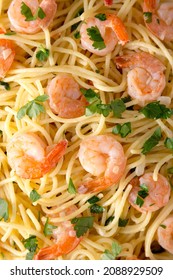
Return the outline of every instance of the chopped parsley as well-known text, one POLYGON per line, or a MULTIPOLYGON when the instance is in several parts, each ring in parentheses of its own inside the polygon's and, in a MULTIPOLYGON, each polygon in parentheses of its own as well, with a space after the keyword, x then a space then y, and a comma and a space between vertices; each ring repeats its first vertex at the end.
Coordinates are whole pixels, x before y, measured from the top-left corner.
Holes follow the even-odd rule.
POLYGON ((102 213, 106 210, 101 206, 95 203, 96 204, 93 204, 90 208, 90 212, 93 213, 98 213, 96 214, 102 213))
POLYGON ((169 168, 167 170, 168 175, 169 174, 173 174, 173 167, 169 168))
POLYGON ((41 19, 45 18, 46 15, 41 7, 38 8, 35 15, 33 15, 31 10, 23 1, 21 4, 21 14, 25 16, 25 21, 31 21, 35 20, 39 18, 41 19))
POLYGON ((96 18, 100 20, 101 21, 105 21, 107 19, 106 14, 102 13, 98 13, 100 14, 96 14, 95 17, 96 18))
POLYGON ((105 226, 106 226, 114 220, 114 216, 110 216, 105 222, 105 226))
POLYGON ((0 84, 2 87, 3 85, 6 90, 10 90, 10 87, 9 83, 2 81, 0 81, 0 84))
POLYGON ((148 191, 149 193, 148 187, 144 184, 143 184, 138 187, 140 187, 140 191, 139 189, 138 194, 134 203, 140 207, 142 207, 143 203, 144 205, 144 199, 149 195, 148 191))
POLYGON ((164 142, 165 147, 169 149, 173 150, 173 138, 166 138, 164 142))
POLYGON ((140 108, 140 112, 144 114, 146 118, 155 119, 160 119, 158 118, 164 119, 166 119, 172 116, 170 115, 173 115, 173 109, 170 109, 165 106, 165 105, 159 103, 161 102, 157 101, 148 104, 141 109, 140 108))
POLYGON ((143 13, 144 19, 146 22, 147 23, 151 23, 152 21, 152 13, 150 12, 145 12, 143 13))
POLYGON ((123 219, 119 218, 118 222, 118 226, 121 227, 125 227, 127 224, 129 219, 123 219))
POLYGON ((113 241, 111 250, 105 250, 103 255, 102 256, 102 260, 115 260, 121 252, 122 251, 122 247, 116 242, 114 242, 113 241))
POLYGON ((115 117, 120 118, 122 113, 126 110, 126 107, 122 99, 116 99, 113 101, 111 101, 111 106, 113 113, 115 117))
POLYGON ((99 30, 97 26, 92 26, 91 28, 87 28, 87 33, 91 41, 93 41, 93 42, 92 46, 96 49, 101 50, 105 48, 106 48, 106 46, 99 30))
POLYGON ((45 236, 52 235, 53 228, 54 229, 58 228, 57 227, 57 226, 52 225, 48 223, 49 219, 48 217, 44 226, 43 232, 45 236))
POLYGON ((75 39, 80 39, 81 37, 81 35, 79 31, 76 31, 74 34, 75 39))
POLYGON ((38 241, 35 235, 31 235, 30 237, 24 240, 23 239, 24 247, 29 251, 26 256, 26 260, 32 260, 38 246, 38 241))
POLYGON ((0 220, 4 219, 4 221, 7 221, 9 217, 9 209, 7 201, 1 198, 0 199, 0 220))
POLYGON ((131 134, 131 123, 129 122, 125 123, 123 125, 119 124, 118 124, 112 129, 112 133, 115 134, 119 134, 122 138, 126 137, 130 132, 131 134))
POLYGON ((40 113, 44 113, 45 112, 45 108, 44 107, 40 102, 44 102, 49 98, 48 95, 42 95, 35 98, 35 99, 27 103, 19 109, 18 114, 17 112, 17 117, 20 121, 25 115, 27 115, 31 118, 36 118, 40 113))
POLYGON ((152 150, 152 148, 153 148, 158 144, 161 139, 162 136, 160 127, 156 129, 153 134, 149 139, 147 139, 142 148, 142 153, 145 154, 146 154, 152 150))
POLYGON ((93 227, 94 219, 94 217, 93 216, 89 216, 87 217, 83 217, 75 218, 71 220, 71 223, 74 224, 74 230, 76 231, 76 235, 79 239, 79 237, 84 235, 88 230, 89 229, 93 227))
POLYGON ((37 194, 39 193, 35 190, 32 190, 30 193, 30 198, 32 202, 36 202, 37 200, 41 198, 40 194, 37 194))
POLYGON ((76 194, 76 192, 77 192, 74 184, 71 178, 70 178, 68 186, 68 192, 71 194, 76 194))
POLYGON ((43 62, 41 61, 46 61, 48 58, 50 53, 49 49, 45 48, 41 46, 39 50, 36 54, 36 57, 39 61, 43 62))
POLYGON ((99 197, 95 196, 94 196, 87 200, 88 203, 93 204, 99 201, 100 200, 99 197))
MULTIPOLYGON (((82 22, 80 21, 76 23, 71 26, 71 32, 72 32, 77 29, 78 25, 82 22)), ((84 9, 82 8, 80 9, 79 10, 76 14, 74 18, 79 17, 84 11, 84 9)))
POLYGON ((9 30, 9 31, 4 34, 5 35, 9 36, 14 35, 17 33, 14 31, 9 30))

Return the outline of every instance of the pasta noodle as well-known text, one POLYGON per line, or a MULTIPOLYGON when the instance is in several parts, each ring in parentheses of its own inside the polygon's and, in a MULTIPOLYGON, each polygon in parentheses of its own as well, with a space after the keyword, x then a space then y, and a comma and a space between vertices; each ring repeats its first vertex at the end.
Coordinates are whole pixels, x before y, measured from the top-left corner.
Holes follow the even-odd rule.
MULTIPOLYGON (((72 250, 54 257, 54 259, 73 260, 96 260, 103 259, 108 251, 113 254, 113 246, 118 246, 119 254, 113 257, 121 260, 132 259, 173 259, 173 254, 159 244, 158 239, 158 227, 164 227, 164 221, 173 211, 173 195, 171 189, 168 202, 155 211, 139 211, 129 201, 129 197, 133 189, 133 183, 136 177, 140 177, 147 173, 152 173, 154 182, 158 180, 161 173, 171 185, 172 176, 173 156, 171 149, 173 149, 173 122, 171 114, 173 91, 173 41, 160 40, 144 23, 143 0, 114 0, 112 6, 105 6, 103 0, 55 0, 57 7, 56 13, 50 25, 33 34, 29 34, 13 30, 7 11, 12 0, 0 1, 0 28, 6 31, 0 34, 0 41, 7 40, 14 43, 15 53, 14 60, 10 68, 0 82, 0 129, 1 133, 0 150, 0 217, 0 258, 10 260, 24 259, 29 258, 29 251, 33 257, 40 249, 54 245, 59 225, 67 221, 73 222, 78 217, 93 217, 93 225, 89 226, 82 236, 80 242, 72 250), (157 100, 171 112, 168 118, 149 118, 141 112, 142 107, 136 98, 129 98, 127 83, 129 69, 117 66, 115 58, 119 56, 143 52, 153 55, 165 66, 164 75, 166 82, 162 95, 157 100), (100 190, 83 193, 79 191, 81 182, 87 182, 94 178, 89 171, 85 170, 79 158, 80 144, 88 139, 102 135, 109 135, 122 145, 127 162, 119 180, 100 190), (37 134, 48 146, 52 147, 66 139, 68 144, 63 156, 44 174, 37 178, 22 178, 10 164, 8 146, 14 135, 27 132, 37 134), (101 56, 83 48, 80 30, 81 26, 86 23, 88 18, 98 15, 116 14, 121 20, 127 31, 129 39, 125 44, 116 44, 111 52, 101 56), (84 113, 70 118, 62 116, 51 109, 50 103, 49 84, 57 77, 67 77, 62 87, 66 87, 72 77, 82 91, 92 90, 103 111, 92 112, 92 107, 81 98, 80 105, 90 109, 89 114, 84 113), (30 116, 27 108, 20 119, 18 111, 29 103, 35 106, 42 106, 38 114, 32 111, 30 116), (109 108, 115 100, 119 100, 124 109, 118 115, 109 108), (28 248, 25 241, 32 237, 38 243, 35 250, 28 248), (143 151, 146 141, 154 136, 154 144, 145 154, 143 151), (130 131, 123 136, 119 129, 130 123, 130 131), (93 204, 88 201, 96 197, 95 205, 100 209, 93 211, 93 204), (41 49, 47 56, 42 59, 38 59, 38 54, 41 49), (75 206, 77 206, 73 212, 60 213, 75 206), (70 181, 74 189, 70 191, 70 181), (44 100, 36 99, 45 96, 44 100), (170 145, 165 145, 168 140, 170 145), (33 193, 37 198, 32 198, 33 193)), ((103 150, 109 143, 101 141, 103 150)), ((63 112, 66 108, 61 102, 60 107, 63 112)), ((30 147, 25 138, 26 149, 30 147)), ((162 196, 166 195, 163 186, 162 196)), ((99 158, 96 168, 100 166, 99 158)), ((149 62, 146 60, 146 69, 149 62)), ((90 161, 88 152, 88 162, 90 161)))

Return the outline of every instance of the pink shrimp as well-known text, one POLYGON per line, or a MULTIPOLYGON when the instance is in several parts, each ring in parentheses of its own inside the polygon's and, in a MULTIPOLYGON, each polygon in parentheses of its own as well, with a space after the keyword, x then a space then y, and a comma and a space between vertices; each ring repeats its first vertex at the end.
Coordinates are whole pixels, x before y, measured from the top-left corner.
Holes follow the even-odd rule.
POLYGON ((170 185, 168 181, 163 175, 159 174, 158 175, 158 180, 156 181, 153 180, 153 174, 151 173, 147 173, 145 174, 139 178, 134 178, 131 182, 131 183, 133 187, 130 192, 128 200, 131 205, 140 212, 144 212, 148 211, 152 212, 157 210, 163 207, 168 203, 170 195, 171 190, 170 185), (146 195, 147 196, 143 198, 141 193, 142 189, 146 195), (138 197, 143 204, 141 206, 137 201, 138 197))
MULTIPOLYGON (((13 42, 10 40, 4 39, 0 39, 0 78, 4 78, 6 74, 10 68, 14 60, 15 55, 15 51, 13 42)), ((6 33, 5 32, 5 30, 0 29, 0 34, 6 33)))
POLYGON ((104 0, 104 5, 107 6, 111 6, 113 4, 113 0, 104 0))
POLYGON ((144 0, 143 10, 145 23, 148 29, 156 36, 162 40, 171 41, 173 40, 173 2, 167 2, 159 4, 160 1, 156 0, 144 0))
POLYGON ((67 140, 63 140, 56 144, 51 147, 51 146, 46 147, 46 145, 43 141, 37 134, 29 132, 23 133, 17 133, 12 137, 7 145, 7 155, 8 161, 12 169, 14 169, 17 175, 21 177, 26 179, 33 178, 40 178, 50 171, 51 169, 55 167, 58 162, 63 156, 65 152, 67 145, 67 140))
POLYGON ((172 254, 173 254, 173 214, 170 214, 162 223, 157 230, 158 243, 165 249, 172 254))
POLYGON ((13 0, 10 5, 8 11, 8 16, 11 23, 11 29, 18 32, 23 33, 30 34, 34 34, 38 32, 42 29, 44 29, 49 26, 53 19, 56 13, 57 7, 55 0, 43 0, 39 6, 39 4, 38 0, 13 0), (38 7, 42 9, 45 15, 42 19, 38 17, 35 19, 28 21, 24 15, 21 12, 22 5, 26 5, 31 11, 33 15, 36 15, 38 11, 38 7))
POLYGON ((158 99, 162 93, 165 87, 166 83, 164 72, 166 68, 161 61, 152 55, 148 53, 144 52, 139 52, 137 53, 131 54, 115 57, 115 62, 118 68, 125 68, 130 69, 127 76, 128 90, 128 94, 133 98, 137 100, 139 105, 143 106, 147 103, 158 99))
POLYGON ((106 20, 101 21, 101 20, 95 17, 91 17, 85 20, 85 21, 82 25, 80 30, 81 38, 81 43, 83 48, 95 54, 100 56, 104 56, 113 51, 115 47, 118 42, 118 40, 120 44, 124 45, 129 41, 128 34, 125 27, 123 23, 119 17, 113 14, 107 14, 109 15, 104 15, 106 16, 106 20), (93 43, 94 43, 90 38, 89 33, 88 35, 88 30, 90 30, 93 28, 98 32, 100 32, 100 36, 104 43, 102 49, 96 47, 93 43))
POLYGON ((88 172, 97 177, 98 178, 88 181, 82 182, 78 189, 78 193, 94 192, 98 192, 103 191, 107 188, 114 184, 118 183, 124 172, 126 165, 126 157, 125 157, 122 145, 117 141, 113 135, 101 135, 97 136, 93 136, 83 140, 80 145, 79 153, 78 154, 80 162, 84 169, 88 172))
MULTIPOLYGON (((57 228, 53 230, 53 240, 55 244, 51 246, 40 249, 38 253, 35 255, 34 260, 49 260, 57 258, 59 256, 70 253, 72 251, 78 246, 81 241, 83 237, 79 237, 79 239, 76 235, 76 231, 74 229, 74 225, 69 221, 65 221, 60 223, 58 223, 54 225, 58 227, 57 228)), ((62 217, 68 215, 69 215, 77 210, 77 207, 74 205, 70 207, 59 213, 58 217, 62 217)), ((55 215, 50 217, 55 217, 55 215)))
POLYGON ((61 76, 57 76, 50 81, 47 88, 47 92, 49 96, 49 105, 53 112, 63 118, 75 118, 84 115, 86 106, 88 105, 88 103, 85 98, 82 94, 80 90, 79 84, 75 81, 73 77, 69 75, 59 75, 61 76))

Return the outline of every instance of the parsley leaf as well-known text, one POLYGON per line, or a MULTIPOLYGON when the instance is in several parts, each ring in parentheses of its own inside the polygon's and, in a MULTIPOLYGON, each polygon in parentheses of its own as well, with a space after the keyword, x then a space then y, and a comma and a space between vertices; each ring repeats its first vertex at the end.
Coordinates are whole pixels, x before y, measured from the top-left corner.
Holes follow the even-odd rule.
POLYGON ((44 19, 46 16, 46 15, 41 7, 39 7, 36 14, 36 18, 44 19))
POLYGON ((93 204, 90 208, 90 212, 93 213, 98 213, 96 214, 102 213, 106 210, 101 206, 97 204, 93 204))
POLYGON ((119 118, 120 118, 122 113, 126 110, 126 107, 122 99, 115 99, 115 100, 111 102, 111 106, 114 116, 118 117, 119 118))
POLYGON ((45 18, 46 15, 40 6, 38 9, 39 10, 37 10, 35 15, 33 15, 31 10, 23 1, 21 4, 21 14, 25 16, 25 21, 32 21, 37 19, 38 18, 42 19, 45 18))
POLYGON ((110 216, 105 222, 105 226, 106 226, 114 220, 114 216, 110 216))
POLYGON ((145 198, 149 195, 149 191, 147 186, 145 184, 141 184, 143 185, 140 185, 140 191, 139 189, 138 194, 134 203, 138 205, 139 207, 143 207, 142 206, 144 203, 144 198, 145 198))
POLYGON ((173 174, 173 167, 171 167, 167 169, 167 173, 169 174, 173 174))
POLYGON ((37 240, 35 235, 31 235, 30 237, 24 240, 23 239, 24 247, 30 251, 28 252, 35 252, 38 246, 38 240, 37 240))
POLYGON ((26 260, 33 260, 33 259, 35 252, 28 252, 26 255, 26 260))
POLYGON ((39 195, 41 194, 37 194, 39 193, 35 190, 32 190, 30 193, 30 198, 32 202, 34 202, 38 200, 38 198, 39 200, 41 196, 39 195))
POLYGON ((123 125, 118 124, 112 129, 112 133, 115 134, 121 134, 119 135, 123 138, 126 137, 130 132, 131 134, 131 124, 130 122, 126 122, 128 123, 124 123, 123 125))
POLYGON ((99 201, 100 200, 99 197, 95 196, 94 196, 87 200, 88 203, 93 204, 99 201))
MULTIPOLYGON (((71 32, 72 32, 77 29, 78 25, 82 22, 80 21, 76 23, 71 26, 71 32)), ((79 17, 84 11, 84 9, 82 8, 80 9, 79 10, 76 14, 74 18, 79 17)))
POLYGON ((140 112, 144 114, 146 118, 155 119, 160 119, 158 118, 166 119, 170 117, 173 113, 173 109, 170 109, 165 106, 165 105, 159 103, 161 102, 157 101, 155 102, 153 102, 148 104, 144 107, 141 110, 140 108, 140 112))
POLYGON ((169 149, 173 150, 173 138, 166 138, 164 142, 165 147, 169 149))
POLYGON ((161 136, 161 131, 160 127, 156 129, 151 137, 148 139, 147 140, 144 144, 142 148, 142 152, 143 154, 147 154, 150 150, 151 152, 151 149, 157 145, 161 139, 162 135, 161 136))
POLYGON ((40 50, 36 53, 36 57, 39 61, 43 62, 41 61, 46 61, 48 59, 50 51, 49 50, 49 49, 42 47, 40 47, 40 50))
POLYGON ((44 226, 43 232, 45 236, 52 235, 52 230, 58 227, 53 225, 52 225, 48 223, 49 219, 48 217, 44 226))
POLYGON ((9 211, 8 204, 5 199, 0 198, 0 220, 4 219, 4 221, 7 221, 9 217, 9 211))
POLYGON ((84 235, 88 230, 89 229, 93 227, 94 217, 90 216, 86 217, 84 217, 76 218, 72 219, 71 222, 73 224, 75 224, 74 228, 76 232, 76 236, 79 238, 79 237, 84 235))
POLYGON ((105 21, 107 19, 106 14, 102 13, 98 13, 100 14, 96 14, 95 17, 96 18, 100 20, 101 21, 105 21))
POLYGON ((68 192, 71 194, 76 194, 76 192, 77 192, 75 187, 71 178, 70 178, 68 186, 68 192))
POLYGON ((49 97, 46 95, 42 95, 35 98, 35 99, 27 103, 19 109, 18 114, 17 112, 17 117, 20 121, 25 115, 27 115, 31 118, 36 118, 42 111, 44 114, 45 110, 46 109, 42 106, 44 105, 39 104, 39 102, 43 102, 47 100, 49 97))
POLYGON ((91 28, 87 28, 87 33, 90 39, 90 40, 94 42, 92 45, 95 49, 97 49, 101 50, 105 48, 106 48, 106 46, 99 30, 97 26, 92 26, 91 28))
POLYGON ((74 34, 75 39, 80 39, 81 37, 81 35, 79 31, 76 31, 74 34))
POLYGON ((118 225, 120 227, 125 227, 127 224, 129 219, 123 219, 119 218, 118 225))
POLYGON ((147 23, 151 23, 152 21, 152 13, 150 12, 145 12, 143 13, 144 19, 146 22, 147 23))
POLYGON ((120 245, 116 242, 113 242, 112 245, 111 251, 109 250, 105 250, 103 255, 102 256, 102 260, 115 260, 120 253, 121 253, 122 249, 120 245))
POLYGON ((1 81, 0 80, 0 85, 5 86, 3 87, 7 90, 10 90, 10 87, 9 83, 1 81))

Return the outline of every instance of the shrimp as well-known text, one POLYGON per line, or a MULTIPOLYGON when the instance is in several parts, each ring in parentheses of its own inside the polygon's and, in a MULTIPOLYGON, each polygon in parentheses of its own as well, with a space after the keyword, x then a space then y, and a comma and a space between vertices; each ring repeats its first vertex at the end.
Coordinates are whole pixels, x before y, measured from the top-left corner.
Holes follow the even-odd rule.
POLYGON ((95 17, 91 17, 85 20, 85 21, 81 26, 80 32, 81 36, 81 44, 83 48, 95 54, 100 56, 104 56, 113 51, 115 47, 119 40, 120 45, 124 45, 129 41, 128 34, 124 25, 120 18, 117 16, 112 14, 108 14, 107 16, 106 14, 106 20, 102 21, 99 19, 95 17), (91 28, 94 28, 96 32, 100 33, 101 40, 103 40, 105 45, 102 49, 97 48, 93 45, 93 41, 90 38, 88 32, 91 28))
POLYGON ((159 4, 160 1, 156 0, 144 0, 143 10, 144 14, 144 20, 147 27, 151 32, 161 40, 169 41, 173 41, 173 2, 167 2, 159 4))
POLYGON ((131 97, 137 100, 139 105, 143 106, 147 103, 158 99, 161 95, 166 85, 166 81, 164 71, 166 68, 159 59, 148 53, 144 52, 137 52, 139 53, 130 54, 117 57, 114 60, 118 68, 129 68, 130 70, 127 75, 128 93, 131 97))
POLYGON ((54 113, 59 115, 59 117, 66 118, 74 118, 82 116, 85 112, 85 108, 88 104, 88 103, 85 98, 82 94, 80 90, 80 88, 78 84, 74 79, 73 77, 67 75, 63 75, 61 76, 57 76, 51 80, 52 81, 48 84, 47 91, 47 92, 49 96, 49 104, 51 109, 54 113))
POLYGON ((145 174, 139 178, 134 178, 131 182, 131 183, 133 187, 130 192, 128 199, 129 203, 136 209, 140 212, 144 212, 148 211, 151 212, 156 211, 164 206, 168 203, 170 195, 171 189, 170 185, 168 181, 163 175, 159 174, 158 175, 158 180, 156 181, 153 180, 153 173, 147 173, 145 174), (142 199, 143 203, 142 205, 138 205, 137 202, 137 198, 139 198, 142 194, 138 192, 142 190, 142 186, 146 187, 149 190, 144 193, 148 196, 142 198, 141 196, 141 201, 142 199))
POLYGON ((37 33, 38 32, 42 29, 44 29, 48 27, 52 21, 56 13, 57 7, 55 0, 42 0, 40 6, 38 0, 13 0, 10 5, 8 11, 8 15, 11 25, 11 29, 20 33, 33 34, 37 33), (26 18, 21 12, 21 8, 23 4, 24 3, 30 9, 33 15, 36 15, 38 11, 38 8, 41 8, 44 12, 45 13, 45 17, 41 19, 37 17, 37 18, 30 21, 26 20, 26 18))
MULTIPOLYGON (((34 256, 34 260, 49 260, 54 259, 59 256, 70 253, 72 251, 78 246, 81 241, 83 237, 79 237, 79 239, 76 235, 76 231, 74 229, 74 225, 69 221, 65 221, 60 223, 58 223, 54 225, 58 227, 57 228, 53 230, 53 240, 55 244, 51 246, 40 249, 38 253, 34 256)), ((77 207, 74 205, 70 207, 59 213, 59 216, 62 217, 70 214, 77 210, 77 207)), ((56 216, 51 216, 54 217, 56 216)))
POLYGON ((127 159, 126 159, 122 145, 117 141, 113 135, 101 135, 97 136, 93 136, 83 140, 80 145, 78 156, 79 156, 79 160, 81 164, 85 170, 93 175, 99 177, 89 181, 84 182, 79 186, 78 191, 79 193, 94 192, 99 192, 104 190, 112 185, 117 183, 120 179, 124 173, 125 168, 127 159))
POLYGON ((10 167, 15 170, 16 174, 21 177, 27 179, 36 178, 40 178, 50 171, 51 169, 55 167, 58 162, 64 154, 67 146, 67 140, 63 140, 56 144, 55 145, 46 147, 46 145, 43 141, 37 134, 30 132, 26 132, 22 133, 17 133, 12 137, 10 141, 7 145, 7 156, 10 167))
POLYGON ((104 0, 104 5, 107 6, 111 6, 113 4, 113 0, 104 0))
POLYGON ((172 254, 173 254, 173 214, 170 214, 162 223, 163 226, 160 225, 158 229, 157 228, 157 233, 158 243, 165 249, 172 254))
MULTIPOLYGON (((14 60, 15 55, 15 51, 13 43, 11 40, 4 39, 0 39, 0 78, 4 78, 6 74, 10 68, 14 60)), ((0 30, 0 34, 6 33, 5 32, 5 31, 1 29, 0 30)))

